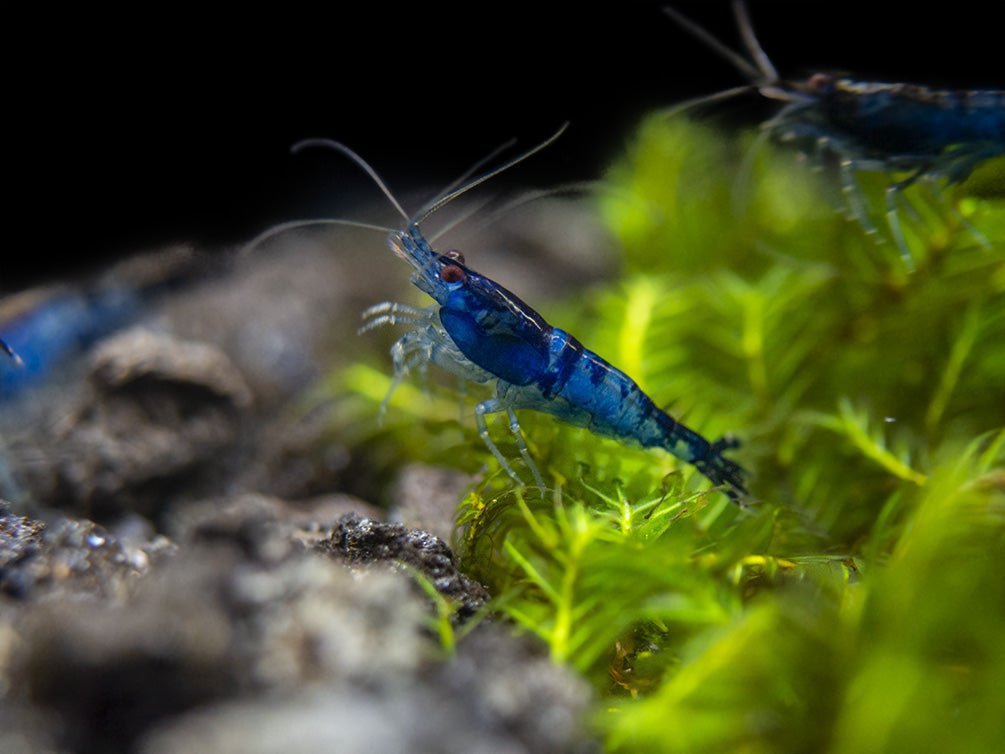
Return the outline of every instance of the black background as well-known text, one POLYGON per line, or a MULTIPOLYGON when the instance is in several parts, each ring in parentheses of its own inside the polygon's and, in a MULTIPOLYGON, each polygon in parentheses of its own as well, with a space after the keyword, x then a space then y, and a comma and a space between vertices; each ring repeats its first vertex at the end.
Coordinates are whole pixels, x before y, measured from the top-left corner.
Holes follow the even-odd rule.
MULTIPOLYGON (((624 149, 642 115, 673 102, 743 83, 741 75, 662 15, 659 2, 473 3, 462 5, 328 3, 304 8, 276 3, 256 10, 137 4, 126 10, 31 11, 30 16, 7 18, 6 84, 8 235, 0 277, 0 291, 10 291, 48 277, 72 274, 117 257, 177 240, 206 246, 236 244, 275 222, 318 214, 344 217, 344 193, 377 192, 343 158, 315 151, 290 157, 289 146, 304 137, 325 136, 343 141, 367 158, 397 191, 444 185, 493 148, 515 136, 522 147, 541 141, 567 120, 572 126, 557 144, 509 174, 506 180, 537 186, 597 177, 624 149)), ((749 4, 760 41, 782 74, 802 75, 816 68, 853 71, 860 78, 915 81, 956 88, 1002 85, 1001 23, 987 3, 920 4, 755 2, 749 4)), ((728 4, 680 2, 675 6, 736 48, 739 44, 728 4)), ((729 111, 755 121, 765 115, 752 96, 729 111)))

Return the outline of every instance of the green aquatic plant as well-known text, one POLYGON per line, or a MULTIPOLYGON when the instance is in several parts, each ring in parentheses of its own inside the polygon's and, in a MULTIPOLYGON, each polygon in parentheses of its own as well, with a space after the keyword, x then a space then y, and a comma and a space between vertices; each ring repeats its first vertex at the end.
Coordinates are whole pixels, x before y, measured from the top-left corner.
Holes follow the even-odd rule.
POLYGON ((1005 693, 1005 653, 999 640, 1005 627, 1005 597, 999 576, 1005 563, 1005 509, 1002 474, 1004 433, 979 440, 950 463, 940 464, 929 478, 906 527, 893 539, 882 521, 874 527, 874 542, 855 559, 861 568, 850 572, 807 560, 769 578, 775 588, 761 591, 729 623, 693 637, 678 651, 678 664, 660 687, 646 696, 609 705, 598 718, 610 751, 718 752, 727 751, 815 751, 819 752, 912 751, 968 752, 997 750, 1002 734, 1001 708, 1005 693))
MULTIPOLYGON (((783 148, 748 149, 754 137, 734 137, 680 118, 643 123, 625 158, 611 168, 598 209, 625 251, 618 277, 544 313, 634 378, 658 403, 709 438, 734 431, 744 443, 734 455, 751 473, 748 507, 735 506, 686 465, 663 453, 634 449, 525 411, 520 419, 549 488, 543 496, 501 474, 469 421, 457 422, 456 392, 432 385, 432 398, 417 399, 402 387, 390 402, 384 431, 358 440, 383 446, 387 458, 417 458, 488 472, 461 504, 455 543, 465 569, 497 596, 497 610, 540 641, 552 658, 590 677, 598 694, 597 729, 611 751, 990 751, 1001 743, 1005 690, 1005 395, 1005 204, 994 164, 947 194, 945 207, 919 201, 921 221, 905 223, 916 269, 911 273, 893 242, 868 234, 829 205, 825 179, 783 148), (982 246, 967 222, 992 242, 982 246)), ((339 377, 371 419, 390 381, 368 366, 355 366, 339 377)), ((504 428, 493 433, 507 457, 519 458, 504 428)), ((865 195, 882 204, 866 175, 865 195)))

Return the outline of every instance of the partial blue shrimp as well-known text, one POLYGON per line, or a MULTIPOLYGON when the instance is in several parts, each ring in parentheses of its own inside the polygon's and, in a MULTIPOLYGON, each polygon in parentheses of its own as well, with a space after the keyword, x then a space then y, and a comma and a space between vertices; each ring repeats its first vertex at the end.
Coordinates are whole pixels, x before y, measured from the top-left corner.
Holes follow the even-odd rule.
POLYGON ((730 436, 711 442, 663 412, 631 378, 588 349, 569 333, 548 324, 543 317, 511 292, 467 266, 462 254, 455 250, 437 253, 423 236, 420 224, 450 201, 548 145, 561 134, 561 130, 544 143, 432 203, 416 215, 408 216, 375 171, 359 155, 340 143, 328 141, 308 142, 338 150, 364 169, 406 221, 405 230, 391 230, 387 242, 393 253, 414 267, 411 282, 437 302, 425 310, 388 301, 364 311, 365 330, 377 326, 404 323, 417 326, 402 336, 391 349, 394 371, 391 392, 411 370, 433 363, 467 381, 494 385, 496 395, 477 404, 475 414, 479 435, 502 468, 517 482, 522 481, 489 435, 487 416, 505 412, 520 455, 540 488, 545 486, 540 472, 531 458, 515 412, 523 408, 549 414, 566 423, 587 428, 593 433, 650 448, 662 448, 692 465, 736 502, 745 491, 741 466, 723 456, 723 451, 739 446, 730 436))
POLYGON ((65 360, 78 353, 100 336, 120 327, 130 320, 138 308, 138 300, 133 294, 115 291, 103 296, 70 288, 60 288, 24 292, 7 302, 12 313, 4 312, 0 318, 4 325, 6 341, 3 349, 14 355, 13 360, 4 360, 8 364, 0 363, 0 402, 14 398, 25 388, 42 381, 65 360))
MULTIPOLYGON (((784 141, 793 141, 818 160, 831 153, 839 159, 846 207, 869 234, 877 231, 868 217, 856 176, 858 172, 882 172, 891 178, 886 190, 886 212, 890 232, 907 267, 913 270, 913 260, 901 227, 898 204, 905 188, 921 180, 938 197, 938 183, 944 179, 947 185, 964 181, 981 162, 1005 154, 1005 89, 983 89, 952 91, 938 90, 915 84, 864 82, 817 72, 803 81, 783 81, 757 41, 743 0, 733 0, 734 14, 750 60, 731 49, 672 7, 664 7, 665 14, 732 64, 752 83, 685 102, 671 109, 673 113, 687 107, 717 101, 754 90, 766 98, 786 103, 776 115, 761 125, 765 133, 784 141), (904 179, 893 181, 892 173, 908 174, 904 179)), ((987 247, 988 242, 976 229, 966 225, 976 240, 987 247)))
POLYGON ((149 302, 159 291, 170 288, 189 272, 189 251, 181 250, 141 256, 124 262, 98 279, 76 284, 49 286, 26 290, 0 300, 0 329, 5 337, 0 346, 11 358, 0 359, 0 402, 17 398, 24 390, 47 379, 99 339, 135 321, 149 302))

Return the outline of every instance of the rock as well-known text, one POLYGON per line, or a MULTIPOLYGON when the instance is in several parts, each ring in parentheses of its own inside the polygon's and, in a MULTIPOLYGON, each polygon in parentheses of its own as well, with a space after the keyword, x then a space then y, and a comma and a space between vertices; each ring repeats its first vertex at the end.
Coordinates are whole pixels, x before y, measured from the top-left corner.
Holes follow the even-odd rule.
POLYGON ((47 437, 30 439, 31 444, 48 449, 39 463, 23 465, 19 471, 34 500, 50 502, 71 501, 76 514, 106 518, 129 511, 152 517, 183 487, 188 496, 214 487, 214 481, 229 474, 228 457, 237 458, 245 435, 243 431, 252 401, 250 390, 224 354, 213 347, 133 328, 103 342, 93 353, 87 391, 53 423, 39 423, 37 430, 47 437))
POLYGON ((342 517, 328 538, 317 545, 319 550, 330 554, 351 565, 386 563, 398 564, 412 569, 426 578, 433 587, 457 607, 453 617, 457 623, 463 623, 485 605, 490 597, 482 586, 460 572, 449 547, 438 537, 418 529, 409 529, 400 524, 382 523, 350 513, 342 517))
POLYGON ((129 589, 147 569, 153 554, 162 550, 166 544, 161 537, 140 547, 122 544, 104 528, 90 521, 69 519, 57 515, 47 522, 11 514, 0 500, 0 593, 21 600, 36 600, 43 596, 79 598, 84 595, 98 596, 110 599, 123 599, 129 589))

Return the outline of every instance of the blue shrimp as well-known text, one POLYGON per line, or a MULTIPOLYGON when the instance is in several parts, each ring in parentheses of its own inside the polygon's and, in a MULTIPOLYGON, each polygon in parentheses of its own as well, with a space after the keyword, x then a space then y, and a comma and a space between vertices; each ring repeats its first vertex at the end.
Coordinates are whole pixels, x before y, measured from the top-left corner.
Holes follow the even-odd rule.
POLYGON ((394 371, 390 394, 411 370, 432 363, 470 382, 495 384, 495 396, 477 403, 475 414, 479 435, 500 465, 517 482, 522 481, 489 435, 487 416, 505 412, 519 453, 541 489, 545 483, 527 448, 515 411, 523 408, 549 414, 566 423, 587 428, 593 433, 650 448, 662 448, 694 466, 715 485, 724 485, 726 494, 738 503, 745 491, 741 466, 721 454, 739 445, 731 436, 711 442, 661 411, 631 378, 588 349, 569 333, 548 324, 543 317, 509 290, 467 266, 462 254, 455 250, 437 253, 423 236, 419 225, 451 200, 542 149, 561 134, 561 130, 546 142, 432 203, 416 215, 408 216, 373 169, 358 155, 337 141, 313 142, 336 149, 365 170, 406 221, 405 230, 392 230, 387 238, 390 249, 414 268, 411 282, 437 302, 425 310, 390 302, 372 307, 362 314, 366 323, 361 331, 379 326, 405 323, 417 326, 402 336, 391 349, 394 371))
POLYGON ((13 398, 24 388, 42 381, 61 362, 77 353, 99 337, 125 324, 139 307, 132 294, 116 291, 106 296, 90 295, 71 289, 26 292, 9 302, 13 315, 3 317, 7 340, 3 348, 13 356, 10 369, 0 364, 0 401, 13 398))
MULTIPOLYGON (((920 180, 938 197, 938 182, 944 179, 947 185, 964 181, 981 162, 1005 154, 1005 89, 937 90, 914 84, 858 81, 817 72, 803 81, 784 81, 759 45, 743 0, 733 0, 734 14, 750 60, 730 48, 671 7, 664 7, 665 14, 732 64, 752 83, 682 103, 670 112, 755 90, 765 97, 785 103, 779 112, 761 125, 765 133, 784 141, 792 141, 821 162, 828 153, 838 157, 847 209, 869 234, 877 231, 868 217, 856 176, 857 172, 884 172, 890 179, 886 189, 886 213, 890 232, 908 269, 913 269, 913 260, 899 220, 898 201, 903 200, 907 209, 912 209, 901 192, 920 180), (907 177, 894 181, 893 173, 907 173, 907 177)), ((977 230, 964 222, 975 239, 985 247, 989 243, 977 230)))
POLYGON ((101 338, 132 323, 140 317, 149 301, 161 291, 169 289, 190 272, 189 251, 162 252, 125 261, 98 279, 76 284, 49 286, 26 290, 0 300, 0 323, 4 336, 0 346, 11 358, 0 359, 0 402, 17 398, 24 390, 47 379, 101 338))

